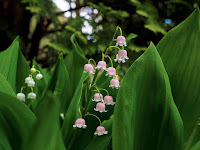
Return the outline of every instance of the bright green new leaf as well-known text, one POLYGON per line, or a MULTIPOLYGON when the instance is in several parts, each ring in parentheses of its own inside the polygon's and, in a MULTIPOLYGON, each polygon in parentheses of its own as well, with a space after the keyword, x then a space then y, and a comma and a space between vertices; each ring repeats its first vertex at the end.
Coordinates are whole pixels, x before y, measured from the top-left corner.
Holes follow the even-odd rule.
POLYGON ((196 127, 198 119, 200 116, 200 93, 199 95, 200 87, 200 82, 199 78, 200 74, 200 66, 199 68, 200 60, 200 14, 199 9, 196 9, 187 19, 167 33, 157 46, 157 48, 160 54, 164 64, 170 80, 172 91, 173 97, 182 118, 184 125, 184 129, 185 141, 188 148, 193 145, 200 140, 200 132, 193 129, 196 127), (194 130, 197 133, 193 133, 194 130))
POLYGON ((144 54, 138 59, 135 62, 130 68, 126 74, 121 84, 117 97, 117 101, 115 107, 112 133, 113 147, 114 150, 179 150, 183 150, 183 126, 181 118, 177 109, 174 103, 171 92, 169 80, 161 59, 154 45, 155 44, 151 44, 144 54))
POLYGON ((65 147, 62 138, 59 121, 60 115, 59 107, 60 107, 59 101, 51 95, 48 93, 47 95, 40 106, 36 109, 37 122, 36 123, 32 129, 30 134, 23 146, 23 150, 65 150, 65 147))
POLYGON ((0 98, 1 96, 0 105, 0 148, 3 150, 21 150, 21 146, 22 144, 27 138, 34 123, 35 123, 36 119, 34 115, 30 110, 25 104, 14 97, 11 96, 2 92, 0 92, 0 98))
POLYGON ((16 37, 16 38, 13 42, 10 47, 9 47, 4 51, 0 53, 0 72, 6 79, 10 84, 14 91, 19 92, 20 92, 21 87, 25 85, 25 79, 28 75, 30 73, 30 69, 21 51, 20 52, 19 41, 19 37, 16 37))

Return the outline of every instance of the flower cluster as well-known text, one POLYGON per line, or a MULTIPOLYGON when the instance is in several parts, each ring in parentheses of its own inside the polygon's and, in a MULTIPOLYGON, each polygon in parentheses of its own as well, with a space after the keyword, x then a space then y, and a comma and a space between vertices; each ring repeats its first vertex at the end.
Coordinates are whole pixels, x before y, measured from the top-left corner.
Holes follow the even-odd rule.
MULTIPOLYGON (((27 87, 30 87, 31 91, 32 92, 28 93, 27 98, 30 99, 36 99, 36 95, 33 91, 33 89, 35 86, 35 82, 33 78, 32 77, 34 73, 38 72, 37 76, 36 74, 36 79, 39 80, 40 80, 44 77, 43 76, 40 72, 40 71, 34 68, 34 65, 31 69, 31 73, 26 79, 25 77, 25 82, 27 85, 27 87)), ((21 89, 21 92, 17 94, 17 97, 20 101, 25 102, 25 93, 24 95, 23 90, 25 87, 24 85, 21 89)))
MULTIPOLYGON (((106 71, 105 76, 111 77, 110 83, 109 87, 117 89, 121 86, 120 85, 118 78, 116 69, 113 65, 113 63, 111 57, 107 55, 108 50, 109 48, 113 48, 118 49, 118 52, 115 57, 114 61, 120 63, 122 62, 123 63, 128 59, 127 52, 124 48, 125 45, 126 47, 126 40, 124 36, 122 36, 122 31, 120 27, 117 27, 116 30, 115 35, 118 29, 120 30, 120 36, 117 37, 117 39, 113 39, 110 45, 111 45, 113 41, 116 41, 116 45, 114 46, 110 46, 106 49, 105 53, 102 53, 102 60, 97 63, 97 66, 95 60, 91 59, 88 60, 88 64, 85 64, 84 67, 84 73, 94 74, 98 75, 97 74, 98 71, 102 72, 106 71), (103 59, 108 58, 109 58, 111 66, 110 64, 109 68, 105 60, 103 59), (91 60, 94 63, 92 64, 91 65, 91 60)), ((94 110, 101 113, 107 112, 109 110, 106 110, 106 105, 113 105, 116 103, 113 101, 113 97, 109 95, 109 92, 105 89, 99 89, 95 82, 97 78, 96 75, 94 81, 94 82, 91 83, 90 88, 95 88, 97 92, 97 93, 94 94, 94 99, 93 97, 92 101, 97 102, 96 107, 95 106, 94 110), (107 92, 107 94, 104 98, 101 92, 99 91, 103 90, 107 92)), ((76 120, 75 125, 72 127, 85 128, 87 127, 84 119, 81 117, 76 120)), ((103 126, 97 126, 96 131, 94 134, 96 135, 96 134, 100 136, 108 133, 103 126)), ((101 121, 97 116, 93 114, 88 113, 84 116, 90 115, 95 117, 99 120, 100 124, 101 125, 101 121)), ((82 117, 82 115, 79 108, 79 111, 82 117)))

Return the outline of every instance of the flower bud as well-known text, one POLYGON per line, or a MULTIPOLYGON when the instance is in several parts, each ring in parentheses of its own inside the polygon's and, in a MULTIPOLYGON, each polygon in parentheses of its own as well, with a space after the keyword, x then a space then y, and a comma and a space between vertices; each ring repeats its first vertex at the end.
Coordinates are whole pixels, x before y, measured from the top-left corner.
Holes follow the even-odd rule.
POLYGON ((124 36, 119 36, 118 35, 117 40, 116 46, 128 46, 126 44, 126 40, 124 36))
POLYGON ((27 99, 36 99, 36 94, 32 92, 30 92, 27 97, 29 98, 27 99))
POLYGON ((64 120, 64 114, 62 113, 60 113, 60 117, 64 120))
POLYGON ((36 75, 36 79, 39 80, 43 78, 43 75, 39 73, 39 74, 36 75))
POLYGON ((85 120, 82 118, 78 118, 75 123, 76 124, 72 126, 75 127, 82 128, 86 128, 88 126, 86 125, 85 124, 85 120))
POLYGON ((31 73, 35 73, 36 71, 36 70, 33 66, 31 69, 31 73))
POLYGON ((96 134, 100 136, 106 134, 108 134, 108 130, 107 132, 103 126, 99 126, 96 128, 96 132, 93 134, 97 135, 96 134))
POLYGON ((25 95, 23 93, 19 93, 18 92, 17 97, 20 101, 25 102, 25 95))
POLYGON ((96 108, 94 108, 95 111, 99 111, 100 113, 105 112, 107 112, 107 110, 105 110, 106 105, 104 104, 106 103, 102 103, 100 102, 96 104, 96 108))

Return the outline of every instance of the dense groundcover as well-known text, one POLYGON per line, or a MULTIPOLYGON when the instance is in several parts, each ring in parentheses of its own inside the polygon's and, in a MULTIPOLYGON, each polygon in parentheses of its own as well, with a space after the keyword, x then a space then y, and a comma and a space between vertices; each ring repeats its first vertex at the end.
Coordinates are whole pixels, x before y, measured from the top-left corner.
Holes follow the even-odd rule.
MULTIPOLYGON (((76 34, 71 35, 71 41, 74 49, 65 58, 60 54, 53 72, 49 74, 40 67, 35 60, 32 62, 34 66, 30 68, 28 63, 20 50, 19 42, 20 37, 16 37, 11 46, 0 54, 0 144, 0 149, 5 150, 96 150, 170 150, 200 150, 200 129, 199 125, 200 109, 200 82, 199 78, 200 74, 200 12, 197 8, 189 17, 180 24, 168 32, 156 47, 152 42, 144 53, 130 67, 123 79, 120 79, 120 85, 119 90, 116 82, 114 86, 107 70, 108 76, 105 76, 106 72, 96 71, 94 75, 84 72, 84 65, 93 61, 93 59, 87 60, 81 48, 76 41, 76 34), (109 95, 113 97, 115 104, 106 106, 106 110, 99 112, 103 106, 97 108, 94 95, 100 93, 104 96, 109 95), (78 118, 83 118, 85 121, 83 128, 76 128, 78 118), (34 86, 30 88, 30 85, 25 83, 27 76, 36 82, 34 86), (25 95, 29 95, 24 101, 20 101, 16 94, 21 92, 25 95), (100 132, 96 129, 99 125, 105 129, 104 135, 93 135, 100 132), (30 95, 31 91, 36 94, 36 98, 31 100, 30 95), (39 80, 37 74, 42 74, 43 78, 39 80), (95 107, 100 110, 94 111, 95 107), (37 73, 32 69, 37 69, 37 73), (110 88, 113 86, 117 88, 110 88)), ((117 67, 120 63, 114 61, 115 57, 109 56, 105 54, 101 57, 110 60, 107 67, 117 67)), ((126 42, 135 37, 131 33, 126 42)))

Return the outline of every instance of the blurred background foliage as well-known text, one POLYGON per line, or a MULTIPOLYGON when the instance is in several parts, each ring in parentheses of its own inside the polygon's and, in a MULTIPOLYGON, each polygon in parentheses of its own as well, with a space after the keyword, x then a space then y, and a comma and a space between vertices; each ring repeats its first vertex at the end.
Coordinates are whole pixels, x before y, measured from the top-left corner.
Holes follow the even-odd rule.
MULTIPOLYGON (((141 55, 151 42, 152 40, 156 45, 166 32, 181 22, 200 4, 200 0, 156 0, 125 0, 121 1, 115 0, 46 0, 0 0, 0 31, 1 51, 6 49, 18 34, 21 38, 21 47, 26 59, 32 61, 35 56, 38 63, 42 65, 43 68, 48 68, 54 65, 60 52, 66 55, 73 49, 70 40, 71 35, 76 32, 78 35, 78 42, 82 48, 87 58, 93 57, 96 61, 101 59, 101 51, 105 51, 111 40, 116 27, 118 24, 123 30, 123 35, 127 36, 131 33, 138 35, 128 45, 126 48, 131 59, 125 65, 121 65, 121 73, 122 77, 124 73, 136 58, 141 55)), ((114 50, 110 53, 117 54, 114 50)))

